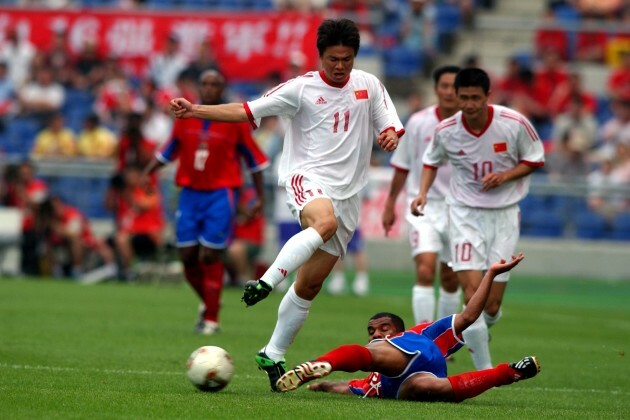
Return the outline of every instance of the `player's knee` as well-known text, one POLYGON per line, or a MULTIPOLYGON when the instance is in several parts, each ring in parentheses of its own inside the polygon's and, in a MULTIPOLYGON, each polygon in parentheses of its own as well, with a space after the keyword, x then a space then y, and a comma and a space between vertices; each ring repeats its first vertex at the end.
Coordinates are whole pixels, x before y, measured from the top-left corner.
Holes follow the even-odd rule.
POLYGON ((402 384, 399 390, 398 399, 417 401, 443 401, 449 399, 440 383, 439 379, 431 375, 414 375, 402 384))
POLYGON ((216 250, 204 247, 201 250, 199 257, 200 262, 204 264, 210 264, 215 262, 219 260, 220 256, 220 252, 216 250))
POLYGON ((332 215, 321 218, 316 221, 312 226, 320 235, 325 242, 329 240, 336 232, 338 226, 336 218, 333 213, 332 215))
POLYGON ((434 269, 428 265, 423 264, 417 266, 417 284, 423 286, 429 286, 433 285, 434 281, 435 274, 434 269))

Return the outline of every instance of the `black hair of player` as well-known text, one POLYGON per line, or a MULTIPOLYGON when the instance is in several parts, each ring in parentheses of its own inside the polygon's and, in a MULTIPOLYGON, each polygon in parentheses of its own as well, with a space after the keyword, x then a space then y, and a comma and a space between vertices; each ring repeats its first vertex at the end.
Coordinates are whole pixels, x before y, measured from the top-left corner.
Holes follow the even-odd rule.
POLYGON ((488 95, 490 90, 490 80, 488 74, 484 70, 477 68, 465 68, 460 71, 456 76, 454 84, 456 93, 460 87, 481 87, 485 95, 488 95))
POLYGON ((354 50, 354 55, 356 56, 359 50, 360 44, 360 35, 357 25, 351 20, 343 18, 337 20, 327 19, 322 22, 318 28, 317 33, 317 40, 316 45, 321 58, 328 47, 340 45, 350 47, 354 50))
POLYGON ((432 75, 433 80, 435 85, 437 86, 443 74, 455 74, 459 73, 462 69, 458 66, 452 65, 444 65, 446 66, 437 67, 439 68, 435 69, 432 75))
POLYGON ((392 322, 398 331, 398 332, 402 332, 405 331, 405 326, 404 322, 401 317, 392 313, 386 312, 379 312, 371 317, 369 321, 381 318, 390 318, 392 322))

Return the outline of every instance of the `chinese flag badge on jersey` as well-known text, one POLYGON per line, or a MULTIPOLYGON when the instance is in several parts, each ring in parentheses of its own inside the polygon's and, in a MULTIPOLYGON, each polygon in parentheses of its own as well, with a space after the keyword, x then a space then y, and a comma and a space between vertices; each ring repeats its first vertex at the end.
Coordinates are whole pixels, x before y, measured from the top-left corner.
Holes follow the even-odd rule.
POLYGON ((367 100, 368 98, 368 91, 365 89, 361 90, 355 90, 355 98, 358 100, 367 100))
POLYGON ((507 144, 506 142, 502 142, 500 143, 495 143, 493 144, 494 152, 497 153, 506 152, 507 150, 507 144))

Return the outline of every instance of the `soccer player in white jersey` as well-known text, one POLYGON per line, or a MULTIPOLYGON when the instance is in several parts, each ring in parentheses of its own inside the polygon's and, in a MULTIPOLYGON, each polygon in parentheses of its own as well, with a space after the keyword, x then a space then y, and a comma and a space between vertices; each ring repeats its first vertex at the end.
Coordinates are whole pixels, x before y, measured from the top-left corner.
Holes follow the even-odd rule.
POLYGON ((279 184, 287 189, 287 203, 303 230, 287 241, 268 270, 260 279, 247 282, 242 299, 249 307, 261 300, 290 273, 300 268, 295 283, 290 287, 279 306, 277 323, 270 340, 256 356, 257 364, 268 374, 272 390, 276 391, 276 381, 285 371, 285 353, 305 321, 312 303, 338 259, 344 256, 347 244, 358 224, 360 200, 359 192, 366 184, 373 137, 383 149, 390 152, 396 148, 404 129, 386 89, 374 75, 352 68, 360 43, 360 37, 356 24, 348 19, 323 20, 318 29, 317 44, 322 69, 290 80, 269 91, 262 98, 242 104, 235 103, 212 106, 194 105, 182 98, 172 99, 171 108, 178 118, 194 117, 217 121, 250 121, 255 129, 262 117, 276 115, 286 120, 286 131, 279 171, 279 184))
MULTIPOLYGON (((435 131, 433 139, 423 158, 424 165, 419 195, 410 203, 413 215, 422 215, 426 208, 428 192, 434 181, 439 167, 449 160, 452 166, 449 194, 446 199, 449 209, 449 232, 453 265, 464 293, 464 302, 468 302, 478 287, 489 262, 508 258, 514 252, 519 236, 519 201, 528 193, 531 173, 544 164, 544 152, 540 139, 531 124, 523 115, 506 107, 488 104, 490 81, 488 75, 479 68, 468 68, 459 72, 455 79, 455 89, 461 111, 440 123, 435 131)), ((488 341, 488 327, 497 322, 501 315, 501 304, 510 273, 504 273, 496 278, 482 316, 463 334, 477 370, 492 367, 488 341)))
POLYGON ((412 290, 412 307, 415 324, 441 319, 459 310, 460 298, 457 278, 449 264, 450 260, 450 248, 448 238, 448 212, 445 199, 449 187, 450 167, 448 163, 440 168, 435 181, 428 193, 425 218, 416 217, 411 214, 410 207, 411 202, 419 193, 423 154, 431 140, 436 126, 443 120, 452 116, 459 110, 454 87, 454 79, 460 68, 456 66, 442 66, 433 72, 434 87, 437 103, 413 114, 405 126, 406 138, 393 153, 390 164, 395 170, 382 217, 382 222, 386 235, 396 221, 395 204, 400 192, 405 184, 408 205, 405 217, 409 225, 409 237, 411 252, 415 265, 416 280, 412 290), (437 317, 434 283, 439 257, 441 285, 437 302, 437 317))

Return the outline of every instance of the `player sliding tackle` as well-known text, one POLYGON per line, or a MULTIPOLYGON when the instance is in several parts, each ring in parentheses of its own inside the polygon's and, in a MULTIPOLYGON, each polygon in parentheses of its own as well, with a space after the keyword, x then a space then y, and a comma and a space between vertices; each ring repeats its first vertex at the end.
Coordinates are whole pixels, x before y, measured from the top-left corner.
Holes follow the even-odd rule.
POLYGON ((304 363, 285 373, 276 383, 277 389, 283 392, 290 391, 309 381, 326 376, 335 371, 355 372, 360 371, 371 372, 366 379, 337 382, 320 382, 309 385, 310 390, 386 398, 423 401, 442 401, 459 402, 476 396, 496 386, 506 385, 535 376, 541 370, 536 357, 530 356, 511 364, 504 363, 489 369, 448 376, 445 359, 464 345, 462 334, 480 315, 488 298, 494 278, 501 273, 508 272, 524 259, 521 253, 509 262, 502 260, 489 268, 480 285, 463 311, 431 323, 422 323, 406 331, 401 317, 390 313, 380 313, 373 316, 368 323, 369 344, 365 346, 357 345, 347 345, 339 347, 313 361, 304 363))

